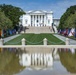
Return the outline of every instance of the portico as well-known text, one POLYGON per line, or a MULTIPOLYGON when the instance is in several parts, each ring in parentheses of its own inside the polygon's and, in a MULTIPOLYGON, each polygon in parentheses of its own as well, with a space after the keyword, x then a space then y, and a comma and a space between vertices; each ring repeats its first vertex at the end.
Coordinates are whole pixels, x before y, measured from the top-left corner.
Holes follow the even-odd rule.
POLYGON ((46 26, 46 22, 45 19, 46 19, 45 15, 31 15, 31 26, 46 26))

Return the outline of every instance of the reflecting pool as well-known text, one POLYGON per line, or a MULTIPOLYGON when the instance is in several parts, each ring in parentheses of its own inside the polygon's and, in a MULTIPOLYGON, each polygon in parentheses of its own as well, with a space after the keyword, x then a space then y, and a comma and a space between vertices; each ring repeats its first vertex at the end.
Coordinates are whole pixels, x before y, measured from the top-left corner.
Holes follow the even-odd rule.
POLYGON ((63 75, 76 74, 76 50, 74 49, 61 49, 63 48, 59 49, 54 49, 56 48, 48 49, 49 50, 45 49, 36 49, 38 50, 34 49, 18 48, 0 48, 0 75, 63 75))

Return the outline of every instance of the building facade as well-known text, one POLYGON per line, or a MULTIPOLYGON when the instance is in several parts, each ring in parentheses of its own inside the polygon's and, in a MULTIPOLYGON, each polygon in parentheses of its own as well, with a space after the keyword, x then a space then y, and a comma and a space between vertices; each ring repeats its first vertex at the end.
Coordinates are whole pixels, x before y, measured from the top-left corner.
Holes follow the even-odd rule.
POLYGON ((60 22, 60 19, 53 19, 53 22, 56 27, 58 27, 60 22))
POLYGON ((29 11, 27 12, 26 13, 26 14, 20 17, 20 24, 24 25, 23 26, 23 27, 30 26, 38 27, 43 26, 52 26, 53 20, 53 12, 51 10, 50 12, 44 11, 29 11))

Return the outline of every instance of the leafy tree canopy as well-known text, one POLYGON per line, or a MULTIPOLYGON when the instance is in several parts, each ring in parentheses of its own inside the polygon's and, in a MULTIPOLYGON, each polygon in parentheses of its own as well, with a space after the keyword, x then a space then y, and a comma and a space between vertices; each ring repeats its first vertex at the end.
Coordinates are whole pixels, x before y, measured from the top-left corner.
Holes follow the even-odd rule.
POLYGON ((8 18, 6 17, 4 13, 0 11, 0 29, 6 29, 12 27, 12 21, 8 18))
MULTIPOLYGON (((74 22, 75 20, 73 21, 73 17, 75 17, 76 14, 75 13, 76 13, 76 5, 72 6, 66 10, 66 12, 61 16, 61 18, 60 18, 60 24, 59 24, 59 27, 58 27, 59 29, 69 28, 69 25, 70 25, 70 28, 73 28, 75 25, 74 23, 76 23, 74 22), (70 23, 71 21, 72 23, 70 23), (73 15, 74 15, 74 16, 73 15), (73 17, 72 16, 73 16, 73 17), (73 22, 72 21, 73 21, 73 22)), ((75 19, 75 18, 74 18, 75 19)))
POLYGON ((21 8, 10 5, 8 5, 2 4, 4 5, 0 5, 1 12, 2 10, 7 18, 8 17, 11 21, 12 21, 13 25, 14 26, 18 24, 19 23, 19 19, 21 15, 25 14, 25 13, 21 8))
POLYGON ((65 22, 66 23, 64 28, 76 28, 76 12, 75 14, 71 14, 67 19, 65 22), (67 24, 67 25, 66 26, 66 24, 67 24))

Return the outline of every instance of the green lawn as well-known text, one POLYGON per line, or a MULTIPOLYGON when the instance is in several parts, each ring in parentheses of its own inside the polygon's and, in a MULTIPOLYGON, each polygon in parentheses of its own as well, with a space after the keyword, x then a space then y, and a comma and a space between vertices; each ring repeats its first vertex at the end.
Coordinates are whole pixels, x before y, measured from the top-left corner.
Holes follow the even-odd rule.
POLYGON ((66 44, 64 42, 54 36, 52 35, 54 34, 21 34, 21 35, 5 43, 5 44, 12 45, 12 44, 15 45, 20 45, 21 43, 21 39, 24 38, 26 39, 26 44, 29 45, 42 45, 43 43, 43 39, 46 38, 48 39, 48 45, 51 45, 49 44, 54 45, 60 45, 58 44, 62 45, 60 44, 66 44))

